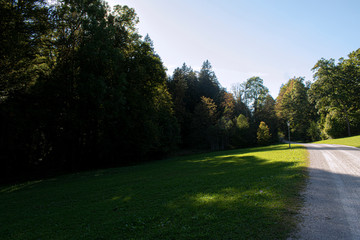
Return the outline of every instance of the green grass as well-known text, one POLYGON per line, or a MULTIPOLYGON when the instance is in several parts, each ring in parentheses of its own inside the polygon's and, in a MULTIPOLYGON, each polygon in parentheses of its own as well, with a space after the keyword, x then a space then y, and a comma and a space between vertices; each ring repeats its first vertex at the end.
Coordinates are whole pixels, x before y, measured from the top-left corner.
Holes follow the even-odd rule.
POLYGON ((352 146, 360 148, 360 135, 357 136, 349 137, 346 138, 332 139, 321 141, 320 141, 314 143, 325 144, 334 144, 343 145, 352 146))
POLYGON ((135 166, 68 175, 46 180, 29 182, 0 188, 0 239, 285 239, 296 226, 296 214, 301 204, 299 192, 304 185, 307 151, 299 145, 287 150, 287 144, 264 147, 186 156, 135 166))

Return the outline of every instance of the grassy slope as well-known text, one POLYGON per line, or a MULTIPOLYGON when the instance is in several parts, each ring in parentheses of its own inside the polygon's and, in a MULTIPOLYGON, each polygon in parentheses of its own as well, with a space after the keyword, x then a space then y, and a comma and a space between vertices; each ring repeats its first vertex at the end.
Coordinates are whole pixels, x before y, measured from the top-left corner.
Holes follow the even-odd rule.
POLYGON ((334 144, 343 145, 352 146, 360 148, 360 135, 351 137, 336 139, 332 139, 316 142, 314 143, 329 144, 334 144))
POLYGON ((304 170, 307 154, 303 148, 299 146, 289 150, 285 144, 272 146, 180 157, 137 166, 83 173, 0 188, 0 239, 285 239, 295 226, 295 214, 300 204, 299 191, 305 180, 304 170))

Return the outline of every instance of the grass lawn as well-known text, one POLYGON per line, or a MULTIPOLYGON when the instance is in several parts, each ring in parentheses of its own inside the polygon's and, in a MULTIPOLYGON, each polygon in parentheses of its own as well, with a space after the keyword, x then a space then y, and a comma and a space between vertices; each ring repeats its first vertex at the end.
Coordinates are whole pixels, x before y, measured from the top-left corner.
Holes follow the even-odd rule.
POLYGON ((96 171, 62 176, 52 179, 0 187, 0 239, 213 239, 284 239, 294 229, 296 222, 296 214, 301 204, 299 192, 304 185, 306 176, 304 169, 306 165, 307 151, 299 145, 287 150, 288 144, 179 157, 136 166, 96 171))
POLYGON ((325 144, 334 144, 343 145, 352 146, 360 148, 360 135, 357 136, 349 137, 346 138, 332 139, 321 141, 320 141, 314 143, 325 144))

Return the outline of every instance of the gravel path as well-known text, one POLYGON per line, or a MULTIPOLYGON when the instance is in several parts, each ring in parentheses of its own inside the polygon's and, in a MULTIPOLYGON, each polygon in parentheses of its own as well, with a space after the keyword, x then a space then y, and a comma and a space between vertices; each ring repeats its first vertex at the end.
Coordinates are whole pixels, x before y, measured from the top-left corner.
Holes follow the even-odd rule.
POLYGON ((307 188, 304 193, 305 202, 305 206, 302 210, 301 215, 302 221, 299 226, 299 230, 292 239, 360 239, 360 148, 337 145, 317 144, 304 144, 307 148, 310 154, 309 179, 307 188))

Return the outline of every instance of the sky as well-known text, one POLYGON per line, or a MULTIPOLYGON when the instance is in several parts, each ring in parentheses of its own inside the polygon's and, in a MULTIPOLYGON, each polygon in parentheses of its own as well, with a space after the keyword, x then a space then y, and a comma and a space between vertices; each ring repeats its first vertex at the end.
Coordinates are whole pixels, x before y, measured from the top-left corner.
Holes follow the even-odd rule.
POLYGON ((155 50, 161 58, 167 70, 168 75, 172 75, 175 68, 180 67, 185 63, 198 71, 205 60, 209 60, 221 85, 230 91, 233 84, 241 83, 254 76, 258 76, 262 78, 271 95, 276 98, 279 92, 281 85, 286 83, 291 77, 304 77, 306 81, 313 81, 312 69, 318 60, 333 58, 337 60, 360 48, 360 0, 204 0, 108 0, 109 5, 127 5, 134 8, 139 18, 138 31, 143 36, 149 35, 153 41, 155 50))

